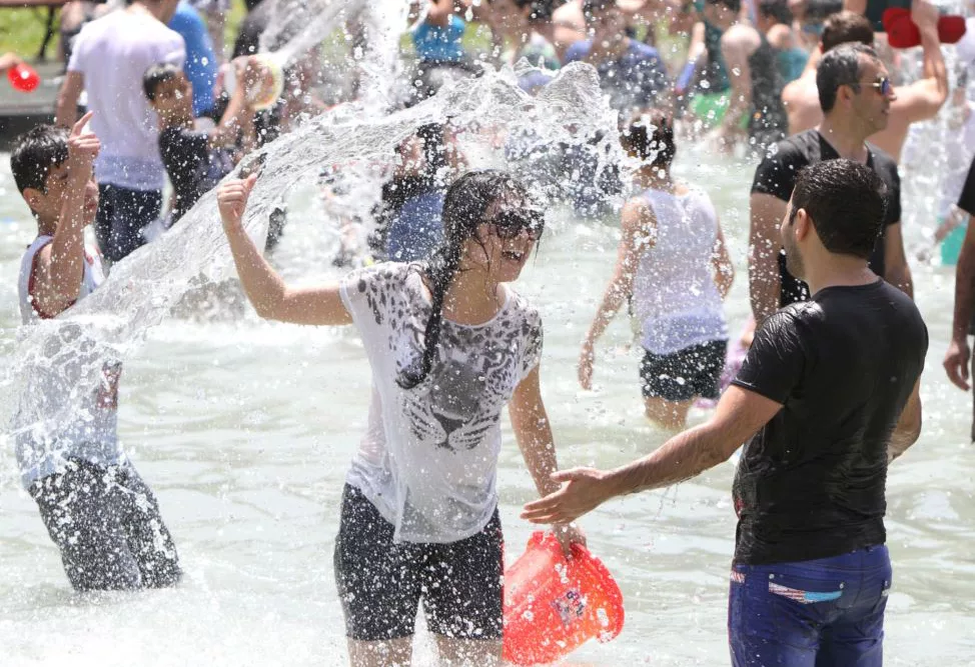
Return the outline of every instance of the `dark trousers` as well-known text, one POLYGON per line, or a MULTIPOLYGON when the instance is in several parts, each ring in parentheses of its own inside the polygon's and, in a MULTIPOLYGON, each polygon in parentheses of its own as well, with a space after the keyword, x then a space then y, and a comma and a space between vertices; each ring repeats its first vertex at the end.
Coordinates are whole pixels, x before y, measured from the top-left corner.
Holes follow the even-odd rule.
POLYGON ((37 503, 50 537, 59 548, 66 573, 73 587, 78 591, 131 589, 164 587, 176 584, 181 576, 176 549, 171 536, 161 518, 156 498, 130 463, 106 467, 80 460, 69 460, 64 470, 34 482, 28 490, 37 503))
POLYGON ((146 243, 141 233, 144 228, 159 216, 162 205, 162 190, 132 190, 109 184, 99 184, 99 204, 95 222, 96 237, 103 256, 113 263, 121 260, 146 243))

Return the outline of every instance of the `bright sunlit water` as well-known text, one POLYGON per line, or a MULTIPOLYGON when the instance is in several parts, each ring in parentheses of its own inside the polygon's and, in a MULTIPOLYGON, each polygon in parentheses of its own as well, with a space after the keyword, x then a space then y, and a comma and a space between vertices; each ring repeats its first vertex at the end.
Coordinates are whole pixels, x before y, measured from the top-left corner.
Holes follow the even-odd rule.
MULTIPOLYGON (((345 665, 344 624, 334 585, 332 554, 345 472, 366 424, 370 371, 354 331, 264 323, 248 307, 243 315, 165 320, 126 364, 120 399, 120 435, 137 469, 159 497, 164 517, 176 541, 187 577, 177 589, 129 594, 78 595, 72 591, 32 501, 20 487, 10 443, 0 455, 0 665, 345 665)), ((954 666, 975 663, 975 558, 972 554, 975 502, 971 492, 975 453, 968 443, 971 398, 949 386, 940 365, 948 339, 953 297, 953 270, 913 264, 917 299, 932 336, 924 382, 925 428, 915 448, 892 466, 888 483, 888 537, 896 575, 887 614, 886 664, 954 666)), ((735 521, 729 494, 734 467, 730 461, 675 489, 613 500, 582 520, 592 551, 603 559, 623 589, 627 618, 621 637, 606 645, 589 643, 569 659, 575 665, 727 665, 726 603, 735 521)), ((561 465, 617 466, 652 450, 667 438, 642 420, 636 357, 628 322, 617 320, 597 347, 596 393, 581 392, 574 376, 578 348, 615 261, 619 221, 580 222, 555 211, 556 220, 515 287, 539 305, 544 319, 543 394, 554 425, 561 465)), ((739 275, 726 307, 734 336, 748 315, 746 270, 747 194, 754 165, 680 148, 677 173, 706 188, 718 207, 739 275)), ((273 261, 291 281, 341 276, 330 264, 336 245, 315 187, 306 184, 292 197, 290 223, 273 261)), ((20 257, 36 229, 11 180, 6 156, 0 160, 0 364, 14 364, 19 320, 15 283, 20 257)), ((498 476, 508 561, 521 553, 532 528, 517 518, 519 506, 536 495, 508 428, 498 476)), ((905 233, 910 248, 922 241, 921 225, 931 223, 932 193, 905 190, 905 233)), ((421 643, 417 664, 431 664, 431 646, 421 643)))

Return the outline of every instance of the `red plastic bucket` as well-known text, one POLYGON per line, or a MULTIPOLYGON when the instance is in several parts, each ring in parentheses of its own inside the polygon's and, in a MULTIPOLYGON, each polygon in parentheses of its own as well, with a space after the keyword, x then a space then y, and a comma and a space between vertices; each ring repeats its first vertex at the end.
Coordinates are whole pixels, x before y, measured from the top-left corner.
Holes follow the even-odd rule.
POLYGON ((503 638, 504 660, 515 665, 530 665, 552 663, 562 658, 591 638, 606 642, 616 637, 623 628, 624 614, 622 595, 617 584, 601 561, 580 545, 573 545, 571 558, 567 560, 563 555, 558 541, 552 533, 535 532, 531 536, 525 553, 506 570, 504 584, 504 631, 503 638))
POLYGON ((38 86, 40 79, 36 71, 31 67, 25 63, 20 63, 8 69, 7 74, 12 87, 21 92, 31 92, 38 86))

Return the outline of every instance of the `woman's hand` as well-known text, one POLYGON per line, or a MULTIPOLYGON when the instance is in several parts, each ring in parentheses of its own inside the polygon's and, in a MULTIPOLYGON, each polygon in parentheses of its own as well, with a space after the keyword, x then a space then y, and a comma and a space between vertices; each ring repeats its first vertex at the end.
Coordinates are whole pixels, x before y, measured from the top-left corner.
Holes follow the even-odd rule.
POLYGON ((577 373, 581 387, 585 390, 591 390, 592 386, 592 379, 594 360, 594 345, 592 340, 588 338, 584 341, 580 354, 577 373))
POLYGON ((240 230, 243 216, 249 196, 257 179, 257 175, 252 175, 245 179, 232 179, 225 182, 219 187, 217 197, 218 207, 225 230, 229 232, 240 230))
POLYGON ((559 540, 563 553, 567 558, 571 556, 571 544, 578 544, 582 546, 586 546, 587 542, 584 534, 581 529, 574 523, 553 525, 552 528, 555 537, 559 540))

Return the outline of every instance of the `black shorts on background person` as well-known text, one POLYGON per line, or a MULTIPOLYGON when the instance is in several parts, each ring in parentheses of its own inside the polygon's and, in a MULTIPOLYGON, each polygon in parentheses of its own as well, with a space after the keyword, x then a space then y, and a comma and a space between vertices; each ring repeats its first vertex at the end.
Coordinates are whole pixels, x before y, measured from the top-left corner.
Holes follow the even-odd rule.
MULTIPOLYGON (((789 137, 776 145, 776 150, 769 152, 761 162, 756 170, 751 192, 771 195, 787 203, 792 194, 799 171, 804 167, 824 161, 837 159, 841 156, 816 128, 789 137)), ((879 175, 887 187, 887 203, 884 227, 898 223, 901 217, 900 181, 896 163, 883 151, 868 145, 868 156, 866 166, 879 175)), ((785 264, 785 250, 779 252, 778 260, 781 285, 780 308, 798 301, 809 300, 808 286, 789 272, 785 264)), ((870 268, 881 277, 885 274, 885 251, 884 236, 882 232, 870 260, 870 268)))

